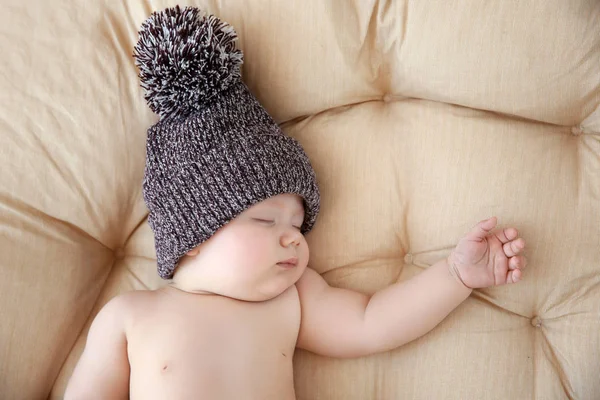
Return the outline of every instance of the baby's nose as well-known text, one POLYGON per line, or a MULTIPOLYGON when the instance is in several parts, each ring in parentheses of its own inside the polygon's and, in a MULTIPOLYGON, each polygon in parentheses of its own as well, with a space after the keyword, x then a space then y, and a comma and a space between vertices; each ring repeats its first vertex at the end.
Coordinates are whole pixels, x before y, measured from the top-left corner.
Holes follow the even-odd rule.
POLYGON ((284 233, 281 237, 281 245, 285 247, 287 247, 291 245, 296 246, 300 245, 301 237, 301 233, 294 229, 293 231, 288 231, 284 233))

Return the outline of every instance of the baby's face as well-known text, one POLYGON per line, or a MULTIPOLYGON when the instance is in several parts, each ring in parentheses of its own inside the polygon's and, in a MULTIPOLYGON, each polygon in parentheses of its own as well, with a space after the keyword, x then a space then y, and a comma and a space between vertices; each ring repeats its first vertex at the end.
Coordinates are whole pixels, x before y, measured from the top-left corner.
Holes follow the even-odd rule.
POLYGON ((280 194, 256 204, 245 211, 218 231, 207 241, 188 253, 180 262, 174 276, 174 285, 186 291, 214 293, 246 301, 261 301, 270 299, 275 297, 297 282, 307 266, 309 255, 308 245, 300 229, 304 219, 303 201, 299 196, 292 194, 280 194))

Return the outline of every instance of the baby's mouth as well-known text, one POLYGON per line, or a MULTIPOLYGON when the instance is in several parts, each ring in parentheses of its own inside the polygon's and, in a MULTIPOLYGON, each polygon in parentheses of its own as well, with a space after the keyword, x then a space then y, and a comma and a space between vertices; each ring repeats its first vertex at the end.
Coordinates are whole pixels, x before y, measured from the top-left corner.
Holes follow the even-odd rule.
POLYGON ((292 268, 296 267, 298 263, 298 259, 295 257, 288 259, 277 263, 278 266, 285 268, 292 268))

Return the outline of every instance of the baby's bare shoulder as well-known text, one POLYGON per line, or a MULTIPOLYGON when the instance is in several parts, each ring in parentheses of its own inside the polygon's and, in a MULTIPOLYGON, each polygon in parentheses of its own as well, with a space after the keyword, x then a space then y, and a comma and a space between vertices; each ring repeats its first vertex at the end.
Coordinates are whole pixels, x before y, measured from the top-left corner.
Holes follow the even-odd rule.
POLYGON ((109 300, 101 309, 95 319, 98 324, 105 324, 118 325, 125 328, 131 320, 135 319, 137 315, 145 313, 147 309, 151 309, 152 303, 157 301, 157 296, 154 291, 142 290, 137 290, 123 293, 116 296, 109 300))
POLYGON ((122 314, 129 312, 138 307, 146 305, 154 300, 156 296, 153 291, 145 290, 134 290, 136 291, 125 292, 114 297, 105 304, 104 308, 115 314, 122 314))
POLYGON ((111 301, 116 301, 120 305, 129 308, 141 307, 148 305, 148 303, 155 302, 159 298, 158 294, 159 290, 135 290, 133 291, 125 292, 115 297, 111 301))

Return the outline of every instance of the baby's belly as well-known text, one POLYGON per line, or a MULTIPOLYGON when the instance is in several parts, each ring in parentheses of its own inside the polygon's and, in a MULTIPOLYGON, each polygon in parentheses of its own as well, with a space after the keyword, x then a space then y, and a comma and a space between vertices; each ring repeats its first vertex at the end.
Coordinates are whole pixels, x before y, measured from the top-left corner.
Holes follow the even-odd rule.
POLYGON ((292 365, 293 347, 260 343, 236 343, 225 346, 214 344, 209 346, 198 344, 168 343, 152 347, 144 345, 145 351, 141 353, 130 352, 131 373, 130 378, 130 399, 247 399, 268 400, 295 399, 293 383, 293 370, 292 365))

